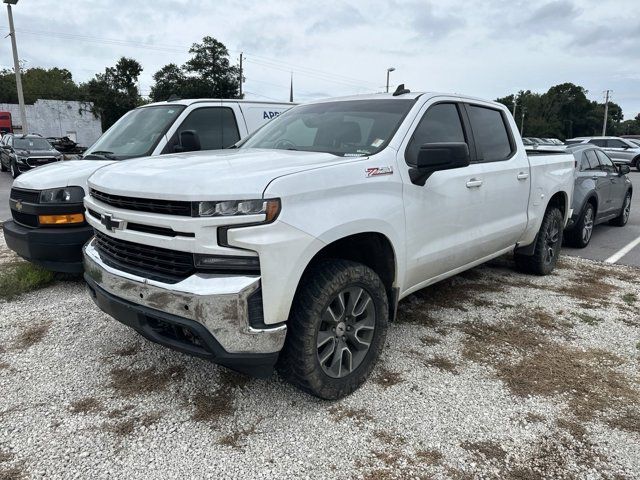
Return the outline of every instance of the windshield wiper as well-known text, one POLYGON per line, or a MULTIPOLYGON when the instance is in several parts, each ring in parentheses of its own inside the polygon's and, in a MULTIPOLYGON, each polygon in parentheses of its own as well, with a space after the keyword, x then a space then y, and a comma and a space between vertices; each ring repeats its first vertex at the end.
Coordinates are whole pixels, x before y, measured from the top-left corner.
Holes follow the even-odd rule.
POLYGON ((91 152, 85 156, 85 158, 94 155, 111 160, 116 160, 116 156, 113 156, 113 152, 96 150, 91 152))

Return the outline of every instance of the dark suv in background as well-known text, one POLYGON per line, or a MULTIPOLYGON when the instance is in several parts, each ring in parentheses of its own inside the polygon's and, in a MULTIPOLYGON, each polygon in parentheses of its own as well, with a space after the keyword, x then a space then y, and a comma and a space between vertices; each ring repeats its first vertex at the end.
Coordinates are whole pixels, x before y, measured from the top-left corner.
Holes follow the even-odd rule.
POLYGON ((626 174, 631 170, 628 164, 615 164, 609 156, 600 148, 590 143, 583 143, 567 146, 566 151, 573 154, 576 160, 575 185, 572 207, 573 213, 565 232, 565 243, 576 248, 583 248, 587 246, 591 238, 594 225, 608 221, 611 225, 624 226, 629 219, 633 189, 632 183, 626 174))
POLYGON ((38 135, 28 134, 21 135, 11 134, 5 134, 0 142, 0 170, 5 171, 10 170, 11 174, 15 178, 22 173, 36 167, 62 160, 63 156, 44 138, 38 135))

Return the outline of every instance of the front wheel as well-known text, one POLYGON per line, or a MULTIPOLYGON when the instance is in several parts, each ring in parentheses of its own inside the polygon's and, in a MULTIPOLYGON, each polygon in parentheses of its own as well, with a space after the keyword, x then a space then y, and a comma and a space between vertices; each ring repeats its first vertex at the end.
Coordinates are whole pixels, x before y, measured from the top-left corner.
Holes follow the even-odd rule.
POLYGON ((16 165, 15 161, 12 160, 10 163, 10 168, 11 174, 14 179, 18 177, 20 174, 20 173, 16 165))
POLYGON ((563 224, 564 218, 562 213, 558 207, 551 207, 545 212, 540 229, 535 241, 535 247, 533 255, 514 254, 517 268, 523 272, 541 275, 549 275, 553 270, 557 262, 559 255, 563 237, 563 224))
POLYGON ((324 399, 339 399, 353 392, 367 379, 381 353, 387 333, 389 310, 385 288, 377 274, 367 266, 347 260, 328 260, 319 264, 306 274, 295 298, 288 324, 287 338, 279 359, 278 367, 283 377, 306 392, 324 399))
POLYGON ((612 225, 621 227, 626 225, 628 221, 630 215, 631 201, 631 192, 627 192, 624 200, 622 209, 620 213, 616 218, 612 219, 609 223, 612 225))

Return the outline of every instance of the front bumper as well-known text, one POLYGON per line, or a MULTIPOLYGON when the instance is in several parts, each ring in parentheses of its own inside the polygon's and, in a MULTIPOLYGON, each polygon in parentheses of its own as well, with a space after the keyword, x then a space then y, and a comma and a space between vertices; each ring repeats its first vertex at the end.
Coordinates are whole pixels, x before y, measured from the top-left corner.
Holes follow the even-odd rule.
POLYGON ((79 273, 83 272, 82 255, 82 247, 93 235, 93 230, 88 224, 80 227, 58 228, 29 228, 21 225, 12 220, 7 220, 3 225, 5 239, 8 247, 22 257, 49 270, 68 273, 79 273))
POLYGON ((167 284, 147 279, 114 269, 102 261, 92 241, 84 247, 85 278, 94 301, 101 309, 122 323, 131 327, 149 340, 192 355, 203 357, 230 368, 257 376, 267 376, 271 374, 286 336, 286 325, 282 324, 265 328, 254 328, 249 323, 249 297, 260 288, 260 276, 240 276, 195 274, 177 284, 167 284))

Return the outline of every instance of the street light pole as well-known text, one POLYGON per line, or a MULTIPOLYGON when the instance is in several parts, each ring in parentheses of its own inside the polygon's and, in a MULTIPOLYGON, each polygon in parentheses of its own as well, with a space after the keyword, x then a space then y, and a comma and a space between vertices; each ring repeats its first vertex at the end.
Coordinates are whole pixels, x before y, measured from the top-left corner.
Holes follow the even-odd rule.
POLYGON ((21 75, 17 49, 16 39, 11 6, 17 4, 17 0, 3 0, 7 5, 9 27, 12 45, 13 56, 16 79, 16 83, 21 120, 22 133, 28 133, 25 104, 24 99, 21 79, 21 75))
POLYGON ((385 71, 387 72, 386 77, 386 93, 390 92, 389 91, 389 82, 390 72, 396 71, 394 67, 390 67, 385 71))

